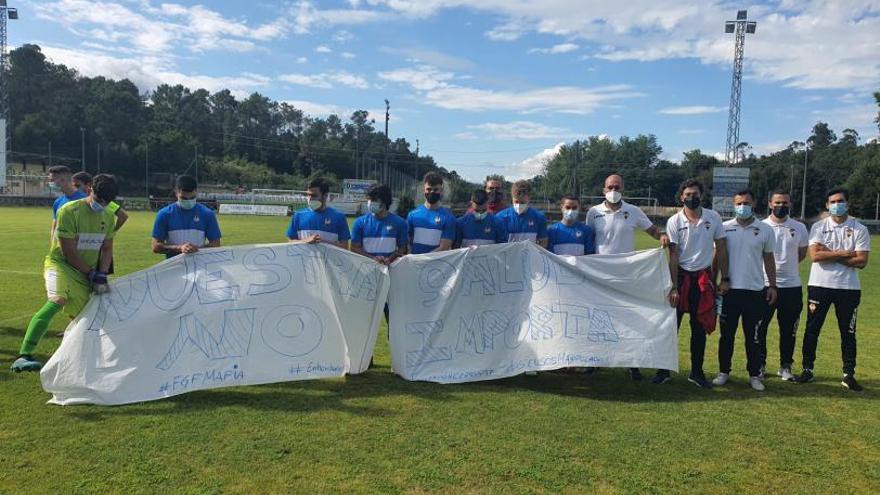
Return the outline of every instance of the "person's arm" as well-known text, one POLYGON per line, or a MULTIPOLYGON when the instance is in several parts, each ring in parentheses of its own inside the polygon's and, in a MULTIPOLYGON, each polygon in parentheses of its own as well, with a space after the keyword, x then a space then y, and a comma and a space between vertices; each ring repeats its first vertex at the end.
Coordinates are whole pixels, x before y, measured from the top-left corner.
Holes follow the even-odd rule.
POLYGON ((661 235, 659 230, 656 226, 652 225, 646 229, 645 230, 646 233, 650 236, 656 240, 660 240, 661 239, 661 235))
MULTIPOLYGON (((76 238, 68 238, 59 238, 59 243, 61 250, 66 262, 85 275, 92 271, 92 267, 84 262, 77 249, 77 242, 76 238)), ((107 266, 109 267, 109 262, 107 266)))
POLYGON ((768 287, 766 299, 769 305, 773 305, 776 303, 778 295, 777 286, 775 257, 773 251, 769 252, 764 251, 763 254, 763 260, 764 268, 768 281, 768 287))
POLYGON ((805 258, 808 250, 808 246, 803 246, 798 248, 798 263, 802 262, 805 258))
POLYGON ((677 244, 668 244, 669 266, 672 286, 668 295, 668 301, 671 307, 677 307, 680 296, 678 292, 678 283, 679 257, 678 248, 677 244))
POLYGON ((856 251, 838 250, 831 250, 822 244, 814 242, 809 246, 809 250, 812 261, 817 263, 824 262, 842 262, 842 263, 856 255, 856 251))
POLYGON ((716 254, 716 258, 718 270, 721 275, 721 281, 718 287, 719 294, 724 295, 726 294, 729 288, 729 270, 728 255, 726 245, 726 239, 720 238, 715 240, 716 254))
POLYGON ((843 264, 849 267, 858 269, 862 269, 866 267, 868 262, 869 255, 869 251, 856 251, 853 257, 843 261, 843 264))
POLYGON ((338 221, 337 236, 338 241, 334 244, 343 249, 348 250, 349 248, 349 242, 351 238, 351 234, 346 217, 340 213, 338 221))
POLYGON ((437 252, 450 250, 452 246, 452 240, 443 238, 441 238, 438 247, 431 251, 432 252, 437 252))
POLYGON ((548 232, 546 219, 545 217, 538 220, 538 227, 536 243, 543 248, 547 249, 548 241, 548 232))
MULTIPOLYGON (((157 254, 173 254, 171 255, 192 253, 198 251, 198 247, 191 243, 186 243, 178 245, 169 244, 162 240, 154 237, 151 242, 152 251, 157 254)), ((219 246, 219 238, 216 241, 216 246, 212 246, 209 242, 209 247, 214 247, 219 246)))
POLYGON ((98 271, 99 271, 105 274, 109 271, 113 256, 113 238, 108 238, 103 241, 100 251, 100 254, 98 266, 98 271))
POLYGON ((127 213, 124 209, 120 207, 115 213, 116 217, 116 222, 114 230, 118 232, 127 221, 128 221, 129 217, 127 213))
POLYGON ((203 247, 209 248, 220 247, 221 245, 221 240, 222 239, 218 238, 217 239, 209 240, 205 246, 203 247))

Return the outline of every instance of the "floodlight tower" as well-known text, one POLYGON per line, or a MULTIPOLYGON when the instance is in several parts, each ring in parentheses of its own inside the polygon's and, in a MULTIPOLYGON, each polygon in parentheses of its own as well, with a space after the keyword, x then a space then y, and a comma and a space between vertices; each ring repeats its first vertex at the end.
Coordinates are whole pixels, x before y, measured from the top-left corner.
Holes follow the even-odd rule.
POLYGON ((6 183, 6 174, 7 156, 6 152, 7 142, 7 125, 9 114, 8 79, 9 68, 7 50, 7 20, 14 20, 18 19, 18 13, 16 8, 7 7, 7 0, 0 0, 0 187, 5 187, 6 183))
POLYGON ((738 10, 736 21, 725 21, 725 33, 735 33, 735 49, 729 111, 726 152, 726 161, 731 165, 737 161, 737 146, 739 142, 740 109, 742 74, 745 35, 755 33, 756 27, 756 22, 747 20, 747 10, 738 10))

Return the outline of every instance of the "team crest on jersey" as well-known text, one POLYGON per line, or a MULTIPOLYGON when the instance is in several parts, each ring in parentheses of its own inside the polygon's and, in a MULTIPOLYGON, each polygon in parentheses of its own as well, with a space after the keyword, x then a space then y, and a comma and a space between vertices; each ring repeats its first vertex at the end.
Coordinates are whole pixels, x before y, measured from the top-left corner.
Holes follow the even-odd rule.
POLYGON ((393 231, 393 227, 392 225, 388 225, 385 227, 387 231, 391 232, 393 231))
POLYGON ((529 220, 528 222, 528 226, 532 227, 533 225, 534 227, 534 222, 533 220, 529 220))
POLYGON ((754 229, 754 236, 758 236, 760 232, 758 229, 754 229))
POLYGON ((794 229, 790 229, 790 235, 791 237, 795 237, 796 233, 796 230, 794 229))
POLYGON ((489 234, 492 232, 492 228, 490 226, 486 226, 484 229, 484 233, 489 234))
POLYGON ((325 225, 330 225, 332 222, 331 218, 327 217, 329 218, 325 218, 324 221, 325 225))
POLYGON ((576 235, 577 239, 578 238, 582 237, 583 233, 581 231, 577 231, 575 235, 576 235))
POLYGON ((624 219, 627 220, 628 220, 630 214, 628 213, 630 212, 624 212, 624 219))
POLYGON ((853 233, 853 229, 851 228, 847 228, 845 232, 847 237, 852 237, 853 233))
POLYGON ((441 217, 439 216, 435 216, 434 221, 435 224, 439 225, 441 222, 441 217))
POLYGON ((196 215, 195 217, 194 215, 194 223, 199 223, 200 219, 200 217, 196 215))
POLYGON ((707 222, 704 223, 705 229, 708 230, 711 228, 711 223, 707 221, 707 222))

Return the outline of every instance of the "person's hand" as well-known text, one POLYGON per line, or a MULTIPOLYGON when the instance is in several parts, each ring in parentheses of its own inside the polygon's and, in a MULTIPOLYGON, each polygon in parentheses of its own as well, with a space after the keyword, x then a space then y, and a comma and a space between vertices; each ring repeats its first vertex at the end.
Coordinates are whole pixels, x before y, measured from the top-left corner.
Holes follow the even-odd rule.
POLYGON ((109 291, 108 280, 108 275, 104 272, 93 270, 89 272, 88 277, 94 292, 100 294, 105 293, 109 291))
POLYGON ((198 252, 199 248, 195 244, 188 242, 184 244, 183 244, 180 249, 182 254, 189 254, 198 252))
POLYGON ((767 291, 766 299, 769 305, 773 306, 774 304, 775 306, 778 296, 778 292, 776 287, 769 287, 767 291))
POLYGON ((669 244, 670 244, 668 235, 666 234, 661 234, 659 240, 661 248, 668 248, 669 244))
POLYGON ((729 290, 730 286, 730 285, 729 281, 723 281, 719 284, 718 289, 719 296, 720 295, 726 295, 729 290))
POLYGON ((304 238, 304 242, 308 244, 313 244, 321 242, 321 239, 319 234, 313 234, 305 239, 304 238))
POLYGON ((679 296, 677 288, 673 287, 670 290, 667 297, 669 303, 671 307, 676 308, 678 305, 679 296))

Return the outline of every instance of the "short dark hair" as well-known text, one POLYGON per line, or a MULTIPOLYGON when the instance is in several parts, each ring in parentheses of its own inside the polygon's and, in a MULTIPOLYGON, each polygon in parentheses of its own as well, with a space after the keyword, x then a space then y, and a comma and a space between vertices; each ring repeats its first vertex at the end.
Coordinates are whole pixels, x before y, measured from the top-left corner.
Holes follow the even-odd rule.
POLYGON ((845 200, 848 201, 849 199, 849 191, 842 187, 835 187, 828 190, 825 194, 826 202, 827 202, 829 198, 833 195, 838 194, 843 194, 845 200))
POLYGON ((195 178, 189 175, 182 175, 177 177, 175 184, 176 189, 182 192, 194 192, 197 188, 197 182, 195 178))
POLYGON ((74 181, 78 181, 84 184, 91 185, 93 180, 92 175, 85 171, 81 171, 73 174, 72 179, 74 181))
POLYGON ((389 186, 382 184, 372 184, 366 194, 367 198, 372 201, 378 200, 384 205, 386 209, 390 209, 392 201, 392 192, 389 186))
POLYGON ((753 192, 749 189, 743 189, 738 191, 733 195, 736 196, 746 196, 746 195, 750 196, 753 201, 755 197, 755 196, 753 192))
POLYGON ((529 194, 531 193, 531 187, 530 183, 526 180, 518 180, 512 184, 511 190, 514 194, 518 190, 525 190, 526 193, 529 194))
POLYGON ((67 166, 59 165, 57 166, 53 166, 49 168, 47 172, 50 174, 54 174, 58 175, 63 174, 67 174, 67 175, 71 174, 71 170, 67 166))
POLYGON ((787 190, 781 189, 775 189, 770 192, 768 196, 768 201, 772 200, 773 196, 778 195, 784 195, 789 197, 789 200, 791 200, 791 194, 787 190))
POLYGON ((578 197, 574 195, 569 194, 561 197, 560 202, 560 204, 567 200, 572 200, 577 202, 580 203, 579 199, 578 197))
POLYGON ((423 179, 423 183, 427 184, 431 186, 442 185, 443 183, 443 177, 439 173, 432 171, 425 173, 423 179))
POLYGON ((475 189, 471 195, 471 201, 478 205, 484 205, 488 200, 488 193, 483 189, 475 189))
POLYGON ((686 188, 697 187, 700 191, 701 195, 704 194, 704 187, 702 183, 698 180, 694 178, 690 178, 683 181, 679 186, 677 196, 680 198, 686 188))
POLYGON ((94 177, 92 189, 94 196, 101 200, 108 202, 115 200, 118 194, 118 186, 113 175, 107 174, 99 174, 94 177))
POLYGON ((329 191, 330 185, 328 181, 323 178, 319 177, 311 180, 308 184, 307 188, 318 188, 322 194, 327 194, 329 191))

